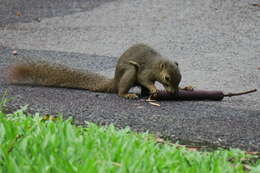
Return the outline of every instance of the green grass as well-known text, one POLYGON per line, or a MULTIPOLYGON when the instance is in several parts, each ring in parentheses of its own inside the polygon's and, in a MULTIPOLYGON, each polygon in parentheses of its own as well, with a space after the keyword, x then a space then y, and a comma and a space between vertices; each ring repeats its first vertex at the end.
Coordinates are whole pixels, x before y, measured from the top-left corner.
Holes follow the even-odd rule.
POLYGON ((33 116, 24 114, 24 109, 21 109, 11 114, 5 114, 0 110, 0 173, 81 173, 93 173, 97 172, 102 173, 118 172, 141 173, 164 173, 172 172, 181 173, 241 173, 245 172, 260 173, 260 162, 259 160, 254 163, 250 163, 250 157, 243 152, 235 149, 227 150, 220 149, 212 152, 208 152, 190 151, 183 147, 166 143, 162 144, 157 143, 154 137, 146 133, 141 134, 132 132, 128 129, 119 130, 112 126, 102 127, 90 123, 87 127, 78 127, 71 124, 71 120, 65 120, 59 119, 52 121, 49 120, 45 121, 37 114, 33 116), (245 161, 248 161, 245 168, 245 161))

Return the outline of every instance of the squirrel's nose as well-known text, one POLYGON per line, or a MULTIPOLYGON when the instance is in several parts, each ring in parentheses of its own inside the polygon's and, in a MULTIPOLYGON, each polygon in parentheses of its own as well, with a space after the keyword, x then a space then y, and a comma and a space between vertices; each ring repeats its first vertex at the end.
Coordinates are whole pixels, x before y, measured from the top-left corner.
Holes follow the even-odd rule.
POLYGON ((173 88, 171 87, 167 87, 165 88, 167 92, 174 93, 177 91, 173 88))

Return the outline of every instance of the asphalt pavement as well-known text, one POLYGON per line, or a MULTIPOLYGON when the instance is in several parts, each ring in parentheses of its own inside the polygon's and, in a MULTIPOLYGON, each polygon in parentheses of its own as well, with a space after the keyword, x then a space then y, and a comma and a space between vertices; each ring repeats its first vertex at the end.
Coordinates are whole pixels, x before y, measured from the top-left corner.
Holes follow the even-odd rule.
POLYGON ((198 89, 219 90, 226 92, 236 92, 255 88, 260 90, 260 38, 259 25, 260 7, 252 5, 258 1, 246 0, 241 1, 227 0, 209 0, 189 1, 175 0, 109 1, 101 0, 85 1, 81 0, 71 1, 64 0, 54 1, 35 1, 1 0, 0 8, 0 93, 7 89, 10 96, 15 96, 14 100, 7 104, 7 110, 14 110, 22 105, 29 104, 29 112, 37 112, 54 114, 60 112, 66 117, 73 116, 77 124, 84 124, 89 121, 101 124, 114 124, 118 127, 122 128, 127 126, 136 131, 147 131, 174 141, 178 140, 191 143, 211 144, 219 146, 234 147, 249 150, 260 150, 260 92, 238 97, 226 98, 222 102, 204 101, 184 101, 180 102, 168 101, 159 102, 160 107, 152 105, 142 100, 127 100, 112 94, 96 93, 83 90, 38 87, 34 86, 13 86, 7 85, 4 79, 4 70, 7 65, 24 57, 35 59, 41 59, 64 64, 75 68, 86 69, 112 77, 117 59, 127 48, 136 43, 145 43, 153 47, 163 55, 179 62, 183 78, 181 86, 191 85, 198 89), (17 56, 12 55, 13 50, 17 50, 17 56))

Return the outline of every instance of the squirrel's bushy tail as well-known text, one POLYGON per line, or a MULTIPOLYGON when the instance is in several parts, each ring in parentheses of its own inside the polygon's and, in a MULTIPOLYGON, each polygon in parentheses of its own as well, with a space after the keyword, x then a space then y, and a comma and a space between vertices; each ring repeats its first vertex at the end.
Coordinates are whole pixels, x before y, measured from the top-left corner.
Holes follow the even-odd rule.
POLYGON ((96 73, 91 72, 87 71, 83 71, 58 64, 51 64, 47 62, 43 61, 37 62, 26 62, 18 63, 10 65, 7 69, 7 79, 10 84, 20 84, 37 85, 44 86, 57 87, 74 88, 85 89, 98 92, 116 92, 114 81, 113 79, 108 79, 105 77, 96 73))

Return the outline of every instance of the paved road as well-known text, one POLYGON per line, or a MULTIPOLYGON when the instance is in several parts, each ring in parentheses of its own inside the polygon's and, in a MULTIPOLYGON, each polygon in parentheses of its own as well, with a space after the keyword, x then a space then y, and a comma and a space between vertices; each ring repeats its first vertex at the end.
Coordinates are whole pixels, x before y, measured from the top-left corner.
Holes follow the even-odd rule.
MULTIPOLYGON (((200 89, 219 89, 228 92, 255 88, 260 89, 260 55, 259 8, 253 5, 256 1, 247 0, 241 1, 228 0, 212 1, 201 0, 197 1, 168 0, 116 1, 71 1, 61 0, 56 2, 48 1, 31 1, 1 0, 0 5, 0 70, 4 71, 5 66, 13 61, 24 56, 36 59, 44 59, 65 64, 82 69, 87 69, 107 75, 111 77, 118 56, 132 44, 140 42, 147 43, 159 51, 165 56, 179 62, 183 76, 182 85, 192 85, 200 89), (12 50, 17 50, 18 56, 11 56, 12 50)), ((7 86, 3 78, 4 73, 0 73, 0 90, 8 89, 10 95, 15 95, 16 99, 8 104, 8 109, 16 109, 19 105, 30 104, 30 111, 39 111, 43 113, 53 113, 60 112, 68 116, 74 116, 77 123, 81 124, 88 120, 101 124, 113 123, 119 127, 130 126, 133 130, 142 131, 148 131, 170 139, 206 143, 243 148, 249 150, 260 150, 260 92, 245 96, 228 98, 221 102, 161 102, 161 107, 155 107, 141 100, 136 101, 126 100, 111 94, 103 94, 80 90, 61 89, 24 86, 7 86)))

